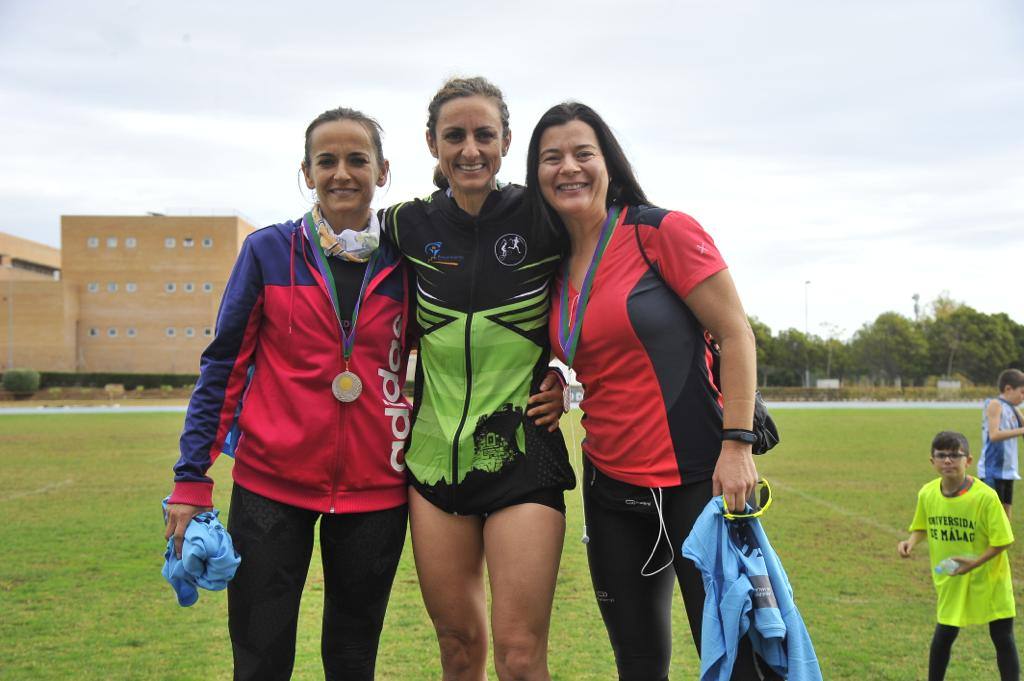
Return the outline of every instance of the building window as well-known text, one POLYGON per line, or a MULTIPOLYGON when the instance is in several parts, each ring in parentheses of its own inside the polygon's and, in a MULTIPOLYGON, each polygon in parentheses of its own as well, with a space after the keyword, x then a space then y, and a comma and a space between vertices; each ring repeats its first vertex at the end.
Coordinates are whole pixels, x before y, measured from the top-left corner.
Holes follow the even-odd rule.
POLYGON ((184 284, 184 290, 186 293, 190 293, 194 291, 195 287, 193 283, 189 282, 184 284))
POLYGON ((136 237, 125 237, 125 248, 135 248, 137 244, 136 237))
POLYGON ((134 327, 130 327, 126 329, 126 335, 129 337, 135 337, 136 335, 136 330, 134 327))
POLYGON ((213 239, 209 237, 203 239, 202 244, 203 248, 208 248, 212 247, 213 243, 213 239))
POLYGON ((190 248, 194 247, 194 239, 190 238, 184 238, 182 242, 182 246, 185 248, 190 248))
POLYGON ((117 328, 112 327, 108 329, 108 336, 111 337, 116 337, 118 334, 117 328))
POLYGON ((111 282, 107 284, 107 291, 112 293, 117 291, 118 289, 118 284, 113 282, 111 282))
POLYGON ((190 338, 195 336, 195 331, 193 327, 186 327, 185 332, 186 337, 190 337, 190 338))
POLYGON ((87 248, 97 248, 99 243, 98 237, 89 237, 87 240, 87 248))
POLYGON ((212 328, 210 327, 205 327, 203 333, 204 337, 211 337, 213 334, 212 328))
POLYGON ((213 287, 212 283, 207 282, 203 284, 203 291, 208 293, 213 291, 213 287))
POLYGON ((106 244, 108 248, 116 248, 118 244, 118 240, 117 237, 108 237, 106 240, 106 244))
POLYGON ((133 293, 137 291, 137 284, 133 282, 129 282, 125 284, 125 290, 129 293, 133 293))
POLYGON ((99 291, 99 284, 95 282, 91 282, 87 284, 87 289, 89 293, 95 293, 99 291))
POLYGON ((165 284, 165 292, 170 293, 171 293, 175 292, 176 288, 176 284, 174 283, 169 283, 171 282, 165 284))
POLYGON ((167 337, 174 337, 176 334, 175 328, 173 327, 167 327, 165 331, 167 337))
POLYGON ((91 337, 95 337, 99 335, 99 332, 97 328, 93 327, 90 327, 88 331, 88 335, 91 337))
POLYGON ((176 244, 176 241, 174 237, 166 237, 165 240, 165 248, 174 248, 176 244))

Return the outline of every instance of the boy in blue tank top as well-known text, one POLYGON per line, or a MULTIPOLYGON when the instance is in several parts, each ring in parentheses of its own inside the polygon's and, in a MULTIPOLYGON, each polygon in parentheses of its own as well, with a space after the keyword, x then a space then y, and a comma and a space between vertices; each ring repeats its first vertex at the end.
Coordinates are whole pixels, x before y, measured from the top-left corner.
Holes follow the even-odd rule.
POLYGON ((977 469, 978 477, 991 487, 996 490, 1007 516, 1011 515, 1014 480, 1020 479, 1018 468, 1018 437, 1024 435, 1024 418, 1018 406, 1024 401, 1024 372, 1016 369, 1007 369, 999 375, 997 382, 1000 396, 985 401, 982 425, 982 450, 977 469))

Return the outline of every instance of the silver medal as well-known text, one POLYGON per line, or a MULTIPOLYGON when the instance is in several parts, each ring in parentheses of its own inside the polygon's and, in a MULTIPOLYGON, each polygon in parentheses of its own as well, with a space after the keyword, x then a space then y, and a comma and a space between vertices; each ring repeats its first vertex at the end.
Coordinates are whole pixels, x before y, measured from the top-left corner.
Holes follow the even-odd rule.
POLYGON ((336 399, 346 403, 355 401, 360 395, 362 391, 362 383, 358 376, 350 371, 346 370, 335 377, 332 382, 332 392, 336 399))

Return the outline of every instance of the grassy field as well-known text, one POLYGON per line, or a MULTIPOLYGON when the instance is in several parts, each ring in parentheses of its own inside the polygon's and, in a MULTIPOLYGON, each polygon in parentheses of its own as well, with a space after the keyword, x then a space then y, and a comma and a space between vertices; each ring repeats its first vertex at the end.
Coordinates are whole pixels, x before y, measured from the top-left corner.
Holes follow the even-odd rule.
MULTIPOLYGON (((163 546, 159 500, 168 492, 181 418, 179 414, 0 416, 0 614, 0 679, 230 679, 225 593, 203 592, 197 605, 182 609, 160 574, 163 546)), ((910 520, 918 487, 933 476, 926 455, 931 436, 940 429, 961 429, 978 448, 980 415, 973 410, 781 410, 776 413, 784 444, 758 461, 761 472, 773 482, 777 500, 763 523, 788 571, 827 680, 922 680, 934 621, 934 600, 925 549, 906 562, 896 556, 895 546, 910 520)), ((550 654, 553 677, 560 680, 615 679, 612 657, 589 584, 581 535, 579 495, 567 495, 569 527, 555 602, 550 654)), ((408 546, 395 584, 379 656, 378 679, 439 679, 436 644, 420 598, 408 546)), ((318 564, 310 570, 301 619, 295 679, 323 678, 319 660, 319 616, 323 582, 318 564)), ((995 679, 995 659, 986 626, 964 629, 954 648, 948 679, 995 679)), ((678 601, 673 679, 696 679, 697 662, 678 601)), ((223 458, 214 466, 217 505, 226 508, 230 492, 230 460, 223 458)), ((1024 594, 1024 549, 1010 550, 1018 602, 1024 594)), ((1024 537, 1020 500, 1013 532, 1024 537)), ((1017 640, 1024 643, 1024 633, 1018 623, 1017 640)))

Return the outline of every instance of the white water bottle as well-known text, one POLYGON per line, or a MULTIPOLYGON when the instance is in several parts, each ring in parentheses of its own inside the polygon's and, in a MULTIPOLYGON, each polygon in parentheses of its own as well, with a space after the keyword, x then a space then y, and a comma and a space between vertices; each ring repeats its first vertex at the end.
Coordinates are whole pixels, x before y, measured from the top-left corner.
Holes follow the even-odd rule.
POLYGON ((936 574, 953 575, 960 566, 959 562, 953 558, 949 557, 941 561, 936 565, 935 570, 936 574))

